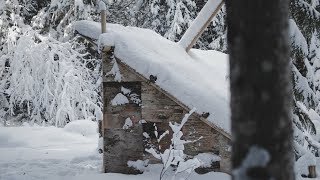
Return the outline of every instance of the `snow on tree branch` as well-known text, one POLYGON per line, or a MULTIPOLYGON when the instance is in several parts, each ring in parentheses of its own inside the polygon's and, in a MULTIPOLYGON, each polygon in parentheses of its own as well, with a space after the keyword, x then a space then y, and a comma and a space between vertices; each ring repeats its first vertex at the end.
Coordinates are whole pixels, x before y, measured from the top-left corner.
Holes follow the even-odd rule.
MULTIPOLYGON (((169 125, 173 133, 171 141, 171 144, 169 148, 164 150, 163 154, 154 148, 146 149, 146 152, 150 153, 152 155, 156 158, 162 161, 163 166, 162 170, 160 174, 160 180, 163 179, 163 178, 167 171, 170 166, 176 166, 175 173, 175 175, 185 172, 189 174, 195 169, 201 165, 201 162, 196 158, 186 160, 186 156, 184 153, 184 144, 189 143, 189 141, 186 141, 181 139, 183 135, 182 131, 181 130, 183 126, 187 121, 188 119, 196 110, 194 107, 189 113, 185 114, 185 115, 180 124, 176 123, 174 124, 170 122, 169 125)), ((155 132, 154 132, 157 138, 158 144, 162 138, 170 133, 167 131, 163 133, 163 134, 159 136, 157 131, 157 127, 155 125, 155 132)), ((159 146, 159 151, 161 148, 159 144, 159 146)))
POLYGON ((6 75, 0 82, 8 84, 3 91, 7 93, 9 97, 9 109, 11 114, 14 115, 17 109, 26 109, 31 121, 41 123, 44 121, 57 126, 62 126, 71 121, 81 119, 96 119, 96 117, 101 117, 101 109, 99 106, 99 97, 97 91, 99 84, 94 83, 97 79, 98 72, 93 71, 85 66, 90 62, 96 61, 92 59, 83 58, 88 54, 82 54, 75 50, 70 43, 62 43, 51 38, 43 37, 32 30, 28 30, 20 37, 15 46, 10 49, 6 57, 10 66, 6 75))

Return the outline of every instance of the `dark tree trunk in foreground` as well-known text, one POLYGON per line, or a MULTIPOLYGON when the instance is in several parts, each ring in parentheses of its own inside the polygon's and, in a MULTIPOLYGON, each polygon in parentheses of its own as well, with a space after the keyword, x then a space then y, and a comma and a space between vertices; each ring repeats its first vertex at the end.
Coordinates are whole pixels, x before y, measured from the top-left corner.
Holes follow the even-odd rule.
POLYGON ((237 0, 226 0, 227 12, 228 42, 230 57, 231 104, 232 118, 233 156, 232 158, 234 173, 233 179, 264 179, 289 180, 294 179, 293 165, 294 161, 292 143, 293 141, 291 117, 292 87, 291 87, 289 50, 288 37, 288 0, 245 0, 241 1, 237 0))

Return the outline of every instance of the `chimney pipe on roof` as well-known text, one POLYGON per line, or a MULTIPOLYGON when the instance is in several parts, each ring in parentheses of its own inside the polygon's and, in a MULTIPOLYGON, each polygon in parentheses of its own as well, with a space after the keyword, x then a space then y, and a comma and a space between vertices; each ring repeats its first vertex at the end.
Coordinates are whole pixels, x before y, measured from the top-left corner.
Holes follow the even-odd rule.
POLYGON ((99 3, 99 8, 101 15, 101 33, 106 33, 106 4, 101 0, 99 3))
POLYGON ((186 31, 178 43, 188 52, 193 46, 210 23, 213 18, 219 11, 224 3, 224 0, 208 0, 208 1, 205 5, 201 10, 198 15, 192 23, 191 25, 186 31))

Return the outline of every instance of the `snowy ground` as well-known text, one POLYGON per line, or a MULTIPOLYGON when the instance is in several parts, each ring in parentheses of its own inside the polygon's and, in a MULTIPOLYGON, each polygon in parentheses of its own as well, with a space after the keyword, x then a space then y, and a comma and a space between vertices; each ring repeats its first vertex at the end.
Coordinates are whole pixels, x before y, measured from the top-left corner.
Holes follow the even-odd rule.
MULTIPOLYGON (((42 180, 46 179, 53 180, 67 179, 76 180, 86 180, 90 178, 95 180, 104 179, 120 180, 124 179, 129 180, 137 180, 158 179, 158 175, 160 171, 160 165, 152 165, 144 174, 138 175, 106 174, 101 174, 100 172, 102 157, 97 153, 96 149, 98 145, 98 136, 96 132, 96 127, 95 123, 88 121, 81 121, 69 124, 64 128, 47 127, 33 126, 31 127, 27 125, 23 127, 0 127, 0 180, 42 180)), ((225 180, 230 179, 230 175, 215 172, 203 175, 199 175, 193 174, 189 179, 206 180, 225 180)))

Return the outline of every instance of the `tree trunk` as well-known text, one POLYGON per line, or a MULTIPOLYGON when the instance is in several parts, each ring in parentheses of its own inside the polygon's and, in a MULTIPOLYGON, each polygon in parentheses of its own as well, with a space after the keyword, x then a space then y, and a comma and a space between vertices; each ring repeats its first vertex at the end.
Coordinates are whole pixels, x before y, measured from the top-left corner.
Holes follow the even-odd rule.
POLYGON ((247 0, 242 1, 232 0, 226 0, 227 15, 228 35, 228 43, 230 55, 230 76, 232 124, 232 132, 233 142, 232 146, 233 179, 265 179, 288 180, 295 179, 293 170, 294 160, 292 143, 293 139, 292 120, 291 116, 292 90, 290 74, 289 44, 288 31, 288 13, 289 0, 274 0, 270 1, 262 0, 251 1, 247 0))

